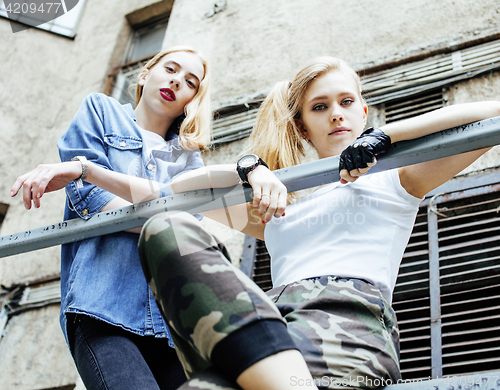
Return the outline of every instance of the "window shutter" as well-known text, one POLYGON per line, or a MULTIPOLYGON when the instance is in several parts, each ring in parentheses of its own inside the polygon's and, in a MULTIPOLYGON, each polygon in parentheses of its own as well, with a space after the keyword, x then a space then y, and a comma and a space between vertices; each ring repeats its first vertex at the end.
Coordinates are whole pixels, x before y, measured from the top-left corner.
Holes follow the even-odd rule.
POLYGON ((410 63, 362 77, 364 92, 368 95, 367 102, 372 105, 409 96, 455 82, 471 78, 483 73, 500 68, 500 40, 490 42, 445 54, 434 56, 421 61, 410 63))
POLYGON ((396 122, 405 119, 438 109, 444 106, 443 94, 441 88, 437 90, 432 90, 404 100, 385 104, 384 107, 386 123, 396 122))
POLYGON ((262 290, 267 291, 272 288, 271 274, 270 265, 270 257, 266 247, 265 242, 260 240, 256 240, 256 253, 255 257, 254 270, 252 278, 253 280, 262 290))
POLYGON ((413 231, 402 260, 393 297, 393 307, 397 315, 400 332, 400 363, 403 379, 431 377, 431 340, 430 317, 429 270, 428 227, 427 212, 426 207, 421 207, 418 212, 413 231))
POLYGON ((456 199, 439 203, 440 214, 437 220, 437 227, 439 247, 439 260, 442 327, 443 375, 453 375, 492 370, 500 368, 500 204, 500 188, 491 187, 496 192, 488 193, 488 188, 482 190, 485 194, 461 198, 457 193, 456 199))

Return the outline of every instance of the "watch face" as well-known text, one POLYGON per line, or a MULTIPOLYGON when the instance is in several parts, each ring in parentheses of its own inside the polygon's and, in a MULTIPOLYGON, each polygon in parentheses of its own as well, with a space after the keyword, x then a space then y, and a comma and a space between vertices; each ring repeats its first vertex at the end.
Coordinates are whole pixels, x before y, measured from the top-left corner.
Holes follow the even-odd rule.
POLYGON ((245 168, 253 166, 259 160, 253 155, 247 155, 249 156, 244 156, 239 162, 240 167, 245 168))

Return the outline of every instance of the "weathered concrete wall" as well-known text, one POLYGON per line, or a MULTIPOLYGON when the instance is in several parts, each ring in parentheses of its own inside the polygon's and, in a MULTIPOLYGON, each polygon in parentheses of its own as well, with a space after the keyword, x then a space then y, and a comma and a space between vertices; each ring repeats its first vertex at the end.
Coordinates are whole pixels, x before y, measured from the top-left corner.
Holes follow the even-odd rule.
MULTIPOLYGON (((90 92, 103 91, 112 68, 120 64, 131 30, 123 15, 151 4, 152 0, 134 0, 108 1, 88 0, 75 39, 71 40, 33 28, 12 35, 8 21, 0 19, 0 50, 1 66, 4 76, 0 81, 0 169, 1 173, 0 188, 0 202, 9 204, 10 208, 0 231, 1 236, 15 232, 60 221, 63 215, 64 191, 42 197, 42 208, 25 212, 20 195, 14 199, 9 198, 10 188, 17 176, 22 174, 42 163, 59 162, 56 141, 67 128, 83 99, 90 92)), ((52 248, 23 255, 0 260, 0 279, 4 285, 59 273, 59 248, 52 248)))
POLYGON ((346 2, 318 0, 303 1, 291 0, 227 0, 226 9, 207 19, 204 15, 213 8, 214 3, 221 4, 225 1, 192 0, 188 1, 177 1, 174 6, 166 37, 166 45, 186 43, 202 49, 210 58, 214 72, 214 97, 216 105, 222 105, 239 97, 252 96, 266 91, 277 81, 287 78, 308 59, 320 55, 333 55, 345 59, 356 68, 362 68, 436 48, 447 47, 454 42, 458 43, 497 33, 500 17, 498 4, 492 0, 479 0, 472 3, 467 0, 430 0, 400 1, 396 0, 378 1, 362 0, 346 2))
POLYGON ((59 305, 53 305, 38 310, 28 311, 22 315, 14 316, 9 323, 4 337, 0 343, 0 388, 7 390, 18 389, 40 389, 58 387, 76 383, 77 375, 69 351, 64 342, 58 319, 59 315, 59 305))
MULTIPOLYGON (((497 72, 485 75, 453 86, 448 92, 449 104, 454 104, 478 101, 498 100, 500 95, 500 74, 497 72)), ((500 146, 496 146, 482 156, 467 168, 459 174, 462 175, 481 171, 490 168, 496 168, 500 167, 500 146)))

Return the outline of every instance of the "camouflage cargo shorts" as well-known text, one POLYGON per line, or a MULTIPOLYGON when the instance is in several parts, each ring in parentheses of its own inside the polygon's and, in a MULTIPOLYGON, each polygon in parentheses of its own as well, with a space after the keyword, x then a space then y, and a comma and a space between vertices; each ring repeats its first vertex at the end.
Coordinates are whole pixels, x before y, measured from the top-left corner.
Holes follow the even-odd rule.
POLYGON ((162 214, 151 219, 144 225, 139 244, 139 250, 144 271, 156 299, 170 327, 178 355, 190 380, 181 389, 240 389, 235 383, 225 378, 211 362, 211 353, 215 345, 228 335, 255 321, 270 319, 284 321, 296 345, 303 355, 319 388, 375 388, 385 384, 395 383, 400 377, 399 364, 399 334, 394 311, 374 286, 362 280, 323 276, 277 287, 265 293, 229 261, 224 247, 191 215, 182 212, 162 214))

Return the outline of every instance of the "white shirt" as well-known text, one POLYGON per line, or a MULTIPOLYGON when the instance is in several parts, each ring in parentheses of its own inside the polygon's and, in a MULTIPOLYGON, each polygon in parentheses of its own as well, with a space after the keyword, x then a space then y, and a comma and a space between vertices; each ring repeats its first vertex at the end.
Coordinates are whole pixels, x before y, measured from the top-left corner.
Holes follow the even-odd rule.
POLYGON ((147 152, 144 154, 150 158, 153 150, 167 150, 167 142, 163 137, 156 133, 140 128, 139 128, 143 141, 143 146, 147 152))
POLYGON ((321 188, 286 208, 286 217, 272 219, 265 228, 266 245, 271 256, 271 274, 274 286, 285 285, 302 279, 327 275, 364 279, 372 283, 379 289, 386 300, 390 303, 402 256, 409 239, 421 200, 407 193, 400 183, 397 169, 360 177, 356 182, 344 185, 337 182, 321 188))

